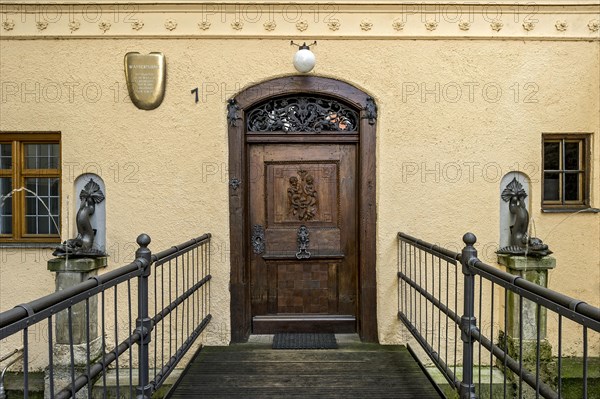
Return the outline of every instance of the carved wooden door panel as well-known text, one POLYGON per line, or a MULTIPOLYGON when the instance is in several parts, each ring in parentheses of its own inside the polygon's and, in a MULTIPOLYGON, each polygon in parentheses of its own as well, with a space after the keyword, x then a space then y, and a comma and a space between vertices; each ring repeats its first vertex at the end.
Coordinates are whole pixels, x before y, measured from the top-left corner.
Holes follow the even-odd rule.
POLYGON ((249 248, 253 333, 271 333, 281 331, 312 332, 356 332, 357 296, 357 258, 358 252, 356 206, 356 145, 352 144, 253 144, 249 146, 249 222, 252 244, 249 248))

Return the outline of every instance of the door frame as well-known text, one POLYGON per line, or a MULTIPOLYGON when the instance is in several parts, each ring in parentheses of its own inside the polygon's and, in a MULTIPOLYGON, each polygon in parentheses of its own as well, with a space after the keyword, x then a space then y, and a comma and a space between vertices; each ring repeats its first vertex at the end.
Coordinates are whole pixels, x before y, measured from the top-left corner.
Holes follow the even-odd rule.
POLYGON ((245 120, 245 112, 256 104, 274 97, 296 94, 304 94, 330 97, 342 100, 360 111, 360 119, 358 153, 358 234, 359 246, 358 269, 358 309, 357 322, 358 332, 362 340, 368 342, 377 342, 376 269, 376 138, 376 127, 377 115, 373 97, 350 84, 335 79, 315 76, 295 75, 268 80, 245 89, 229 100, 227 117, 228 127, 229 157, 230 257, 231 268, 230 281, 231 342, 245 342, 251 333, 251 312, 249 264, 246 258, 250 239, 248 235, 248 184, 244 181, 247 174, 247 150, 245 120))

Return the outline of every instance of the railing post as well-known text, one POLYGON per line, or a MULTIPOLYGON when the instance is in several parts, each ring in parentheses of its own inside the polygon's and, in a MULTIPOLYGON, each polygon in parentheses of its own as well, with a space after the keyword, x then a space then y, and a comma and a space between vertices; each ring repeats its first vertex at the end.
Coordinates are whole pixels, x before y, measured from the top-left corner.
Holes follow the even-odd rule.
POLYGON ((461 338, 463 342, 463 373, 459 391, 461 399, 467 399, 476 398, 475 391, 475 386, 473 380, 473 342, 471 333, 476 328, 476 319, 474 315, 474 287, 475 279, 470 267, 470 262, 477 258, 477 251, 474 247, 476 240, 476 236, 471 233, 466 233, 463 237, 464 246, 461 256, 462 272, 464 276, 464 312, 461 318, 461 338))
POLYGON ((136 321, 136 330, 141 334, 141 339, 138 347, 139 361, 139 378, 137 390, 137 399, 151 399, 152 388, 149 384, 149 344, 151 340, 151 320, 148 314, 148 278, 151 273, 151 252, 148 246, 152 239, 146 234, 140 234, 137 239, 137 243, 140 247, 136 252, 136 260, 141 261, 145 272, 138 277, 138 317, 136 321))

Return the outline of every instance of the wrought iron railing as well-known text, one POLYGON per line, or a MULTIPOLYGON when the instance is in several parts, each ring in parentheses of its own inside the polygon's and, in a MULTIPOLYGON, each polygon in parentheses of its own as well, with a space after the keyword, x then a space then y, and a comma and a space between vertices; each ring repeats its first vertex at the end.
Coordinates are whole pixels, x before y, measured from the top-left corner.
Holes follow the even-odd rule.
POLYGON ((597 384, 593 395, 590 389, 589 379, 590 363, 599 360, 589 352, 591 342, 597 352, 600 338, 600 309, 503 271, 478 260, 475 247, 476 237, 468 232, 463 238, 465 246, 460 254, 399 232, 398 237, 398 316, 432 362, 437 367, 460 398, 504 397, 585 398, 600 394, 597 384), (569 376, 577 386, 568 391, 565 386, 567 363, 571 374, 574 362, 577 376, 569 376), (553 348, 545 337, 547 333, 552 335, 553 348), (546 320, 551 321, 546 331, 546 320))
POLYGON ((16 307, 0 314, 0 341, 20 333, 23 347, 22 360, 23 395, 26 399, 29 395, 30 349, 29 337, 32 330, 43 331, 47 342, 48 367, 46 373, 46 388, 51 398, 64 398, 79 397, 78 392, 82 390, 91 398, 93 389, 102 389, 101 397, 106 397, 109 388, 116 397, 148 398, 163 385, 166 379, 182 359, 211 320, 210 305, 210 233, 153 255, 148 248, 151 238, 142 233, 137 239, 136 259, 130 264, 89 279, 76 285, 16 307), (59 344, 54 335, 59 313, 66 317, 68 342, 59 344), (58 356, 66 357, 67 361, 59 371, 58 356), (89 319, 97 306, 99 322, 89 319), (112 383, 106 382, 110 372, 112 383), (78 331, 84 331, 81 337, 77 337, 78 331))

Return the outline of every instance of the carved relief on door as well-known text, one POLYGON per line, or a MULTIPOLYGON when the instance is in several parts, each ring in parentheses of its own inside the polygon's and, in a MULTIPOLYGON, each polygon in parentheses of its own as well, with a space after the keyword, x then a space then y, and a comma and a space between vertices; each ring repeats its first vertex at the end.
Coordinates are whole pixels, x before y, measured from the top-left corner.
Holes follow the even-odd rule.
POLYGON ((301 221, 313 219, 317 208, 317 193, 314 186, 314 178, 308 171, 300 169, 297 173, 300 177, 294 176, 289 177, 288 199, 289 207, 288 212, 297 217, 301 221))
POLYGON ((267 185, 268 189, 266 205, 268 226, 285 225, 297 226, 299 222, 310 222, 306 225, 312 224, 321 226, 338 227, 338 205, 336 201, 338 197, 338 174, 339 166, 337 162, 323 161, 324 162, 302 163, 285 162, 281 163, 265 163, 266 173, 268 181, 267 185))

